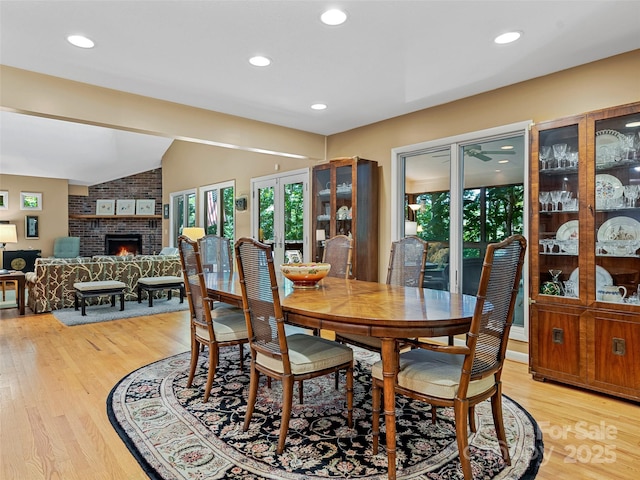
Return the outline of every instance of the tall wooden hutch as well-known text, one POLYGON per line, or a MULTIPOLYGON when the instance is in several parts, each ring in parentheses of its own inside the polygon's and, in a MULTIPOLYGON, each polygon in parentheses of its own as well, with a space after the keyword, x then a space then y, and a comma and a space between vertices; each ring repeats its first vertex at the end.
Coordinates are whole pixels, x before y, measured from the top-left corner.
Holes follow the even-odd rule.
POLYGON ((537 124, 532 128, 531 165, 532 224, 530 243, 531 276, 530 370, 536 380, 550 379, 638 401, 640 394, 640 102, 537 124))
POLYGON ((314 167, 312 177, 313 244, 312 251, 312 258, 317 261, 322 260, 324 241, 336 235, 342 234, 353 237, 352 277, 360 280, 378 281, 378 166, 377 162, 356 157, 334 159, 327 163, 314 167))

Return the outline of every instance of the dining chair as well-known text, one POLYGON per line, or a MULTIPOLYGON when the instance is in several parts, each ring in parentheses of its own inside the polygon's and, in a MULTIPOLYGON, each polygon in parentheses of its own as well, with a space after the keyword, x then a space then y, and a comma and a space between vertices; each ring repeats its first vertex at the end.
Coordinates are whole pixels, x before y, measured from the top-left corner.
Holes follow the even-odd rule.
POLYGON ((347 408, 348 426, 352 427, 353 393, 353 351, 349 347, 321 337, 297 333, 286 336, 283 312, 281 307, 271 247, 250 238, 240 238, 236 244, 235 249, 246 321, 249 332, 249 340, 251 355, 251 370, 249 394, 243 429, 248 430, 253 413, 258 392, 260 374, 264 374, 267 378, 281 381, 283 394, 281 423, 277 447, 277 454, 283 453, 292 408, 294 382, 298 382, 300 404, 303 400, 302 381, 342 370, 346 371, 347 408))
POLYGON ((232 251, 230 239, 221 236, 209 234, 199 239, 199 244, 203 267, 206 271, 215 273, 218 272, 228 272, 232 274, 234 270, 232 255, 232 251))
MULTIPOLYGON (((453 407, 458 450, 465 480, 473 479, 468 445, 467 422, 472 432, 476 431, 474 406, 490 397, 494 424, 502 456, 506 464, 510 465, 510 459, 503 421, 501 375, 527 244, 524 236, 514 235, 501 242, 488 245, 483 265, 474 313, 466 339, 465 345, 454 346, 429 344, 415 341, 415 348, 400 354, 396 366, 395 393, 436 406, 453 407)), ((373 454, 378 452, 379 420, 383 379, 381 361, 372 365, 373 454)))
POLYGON ((209 352, 208 374, 204 397, 204 402, 208 401, 219 358, 219 348, 224 347, 238 345, 240 356, 240 369, 244 367, 244 352, 243 345, 249 342, 247 326, 244 315, 240 309, 234 308, 226 308, 217 303, 214 307, 214 302, 208 297, 204 273, 201 260, 198 242, 183 235, 178 238, 179 250, 186 293, 190 309, 191 357, 189 376, 187 382, 187 387, 191 387, 194 377, 201 349, 208 346, 209 352))
MULTIPOLYGON (((424 279, 426 258, 428 243, 416 236, 408 236, 392 243, 389 260, 389 264, 387 272, 386 284, 393 285, 422 288, 424 279)), ((363 348, 380 353, 382 344, 379 338, 358 334, 336 333, 336 340, 344 343, 348 343, 363 348)))
POLYGON ((333 277, 349 279, 351 274, 352 250, 353 243, 352 239, 345 235, 337 235, 324 241, 325 245, 323 256, 323 263, 328 263, 332 265, 328 276, 333 277))

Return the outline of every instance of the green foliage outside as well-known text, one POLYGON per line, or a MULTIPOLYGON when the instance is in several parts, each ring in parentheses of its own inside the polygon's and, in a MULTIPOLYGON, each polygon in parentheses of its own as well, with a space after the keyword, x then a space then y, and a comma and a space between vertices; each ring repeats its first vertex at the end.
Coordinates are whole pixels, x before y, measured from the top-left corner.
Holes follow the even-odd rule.
MULTIPOLYGON (((303 204, 303 183, 285 184, 285 216, 284 220, 285 226, 285 240, 294 241, 302 241, 304 237, 303 232, 304 202, 303 204)), ((274 234, 274 187, 259 189, 259 226, 264 240, 273 240, 274 234)))
POLYGON ((218 195, 218 190, 212 190, 207 192, 207 209, 211 208, 219 210, 215 212, 205 211, 206 234, 218 235, 218 219, 222 218, 222 237, 234 239, 235 219, 234 215, 235 209, 234 201, 235 199, 233 187, 228 187, 219 190, 221 199, 222 212, 219 211, 220 206, 217 201, 218 195), (211 207, 208 206, 211 202, 211 207))
MULTIPOLYGON (((463 194, 463 227, 464 257, 477 257, 484 255, 484 244, 500 241, 513 234, 523 233, 524 225, 524 188, 522 184, 508 186, 488 187, 465 190, 463 194)), ((418 195, 415 200, 424 206, 415 213, 415 219, 418 224, 418 236, 429 242, 449 242, 450 200, 450 192, 431 192, 418 195)))

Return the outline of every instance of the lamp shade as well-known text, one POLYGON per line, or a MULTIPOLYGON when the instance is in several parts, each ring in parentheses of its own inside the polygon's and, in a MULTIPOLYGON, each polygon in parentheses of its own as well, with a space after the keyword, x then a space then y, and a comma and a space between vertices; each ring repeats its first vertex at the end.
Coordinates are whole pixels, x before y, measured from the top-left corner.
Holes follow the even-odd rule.
POLYGON ((324 229, 318 229, 320 230, 316 230, 316 241, 324 241, 326 240, 326 236, 325 231, 324 229))
POLYGON ((0 244, 3 248, 6 243, 17 243, 17 233, 15 224, 0 224, 0 244))
POLYGON ((200 227, 184 227, 182 231, 182 235, 184 235, 195 241, 205 236, 205 232, 204 228, 200 227))
POLYGON ((417 222, 409 221, 405 221, 405 236, 414 235, 418 234, 417 233, 417 222))

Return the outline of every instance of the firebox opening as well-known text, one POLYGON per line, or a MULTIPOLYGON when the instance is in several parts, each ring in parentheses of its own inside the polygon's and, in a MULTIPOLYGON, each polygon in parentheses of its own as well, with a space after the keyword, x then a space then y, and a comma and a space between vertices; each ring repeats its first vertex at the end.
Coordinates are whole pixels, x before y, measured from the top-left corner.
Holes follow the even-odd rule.
POLYGON ((138 255, 142 254, 142 235, 138 234, 107 234, 105 237, 105 254, 108 255, 122 256, 131 255, 138 255))

